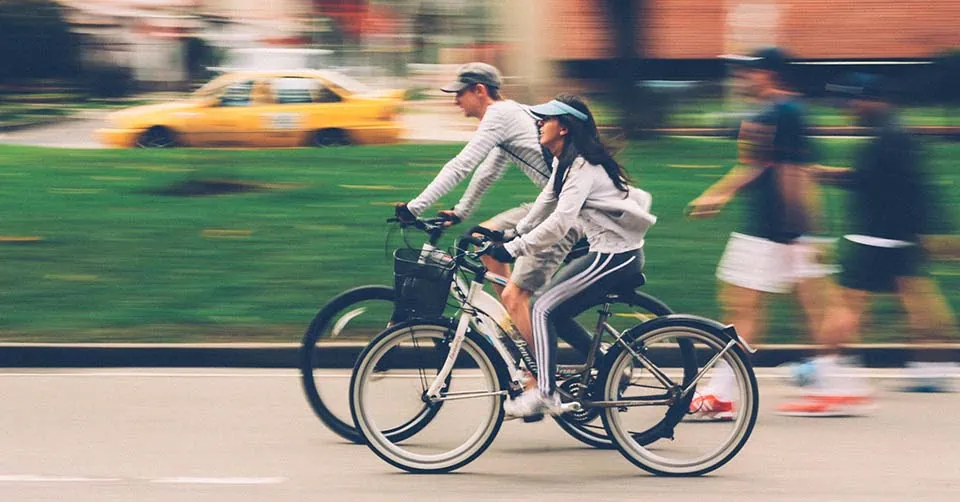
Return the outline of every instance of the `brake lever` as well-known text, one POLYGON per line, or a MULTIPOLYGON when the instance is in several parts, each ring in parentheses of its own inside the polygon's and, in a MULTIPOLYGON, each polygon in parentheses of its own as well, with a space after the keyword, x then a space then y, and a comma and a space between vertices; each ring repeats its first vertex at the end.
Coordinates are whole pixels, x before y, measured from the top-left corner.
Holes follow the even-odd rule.
POLYGON ((475 251, 470 253, 471 257, 475 258, 479 258, 487 253, 495 244, 495 243, 488 241, 484 246, 479 249, 475 251))

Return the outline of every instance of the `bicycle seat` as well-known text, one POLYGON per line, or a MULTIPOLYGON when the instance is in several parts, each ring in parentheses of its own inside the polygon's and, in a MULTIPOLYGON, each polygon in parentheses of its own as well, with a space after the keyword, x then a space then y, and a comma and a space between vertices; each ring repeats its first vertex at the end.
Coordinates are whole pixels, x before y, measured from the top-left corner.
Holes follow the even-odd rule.
POLYGON ((645 275, 642 273, 635 273, 626 277, 617 285, 615 289, 607 294, 607 297, 615 297, 620 294, 633 292, 637 288, 645 284, 645 275))

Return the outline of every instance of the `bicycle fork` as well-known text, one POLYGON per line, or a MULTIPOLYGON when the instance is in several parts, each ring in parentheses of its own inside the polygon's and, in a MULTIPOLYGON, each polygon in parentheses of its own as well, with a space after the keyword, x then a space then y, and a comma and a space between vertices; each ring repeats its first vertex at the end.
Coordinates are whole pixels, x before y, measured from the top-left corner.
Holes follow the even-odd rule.
MULTIPOLYGON (((440 401, 506 394, 506 391, 498 389, 491 391, 476 391, 441 394, 443 387, 455 364, 470 325, 474 317, 474 313, 469 309, 465 309, 459 319, 455 334, 449 345, 449 351, 444 363, 436 377, 430 385, 425 395, 426 399, 433 401, 440 401)), ((482 283, 472 281, 463 304, 470 304, 475 295, 482 287, 482 283)), ((502 358, 507 350, 497 338, 490 338, 502 358)))

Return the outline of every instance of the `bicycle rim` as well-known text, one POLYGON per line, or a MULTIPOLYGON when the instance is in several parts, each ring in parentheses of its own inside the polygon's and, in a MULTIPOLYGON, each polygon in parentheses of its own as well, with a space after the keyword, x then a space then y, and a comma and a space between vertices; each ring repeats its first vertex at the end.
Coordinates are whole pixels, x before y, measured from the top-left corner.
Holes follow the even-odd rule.
POLYGON ((435 325, 407 325, 388 329, 369 345, 355 368, 351 383, 350 405, 353 416, 369 447, 380 457, 395 467, 411 472, 438 473, 458 469, 476 458, 491 444, 503 420, 499 378, 494 364, 475 340, 468 336, 464 341, 454 367, 440 395, 448 397, 474 395, 478 397, 450 400, 428 405, 437 412, 413 435, 400 439, 392 438, 383 432, 410 421, 410 416, 423 406, 426 389, 432 383, 448 353, 448 343, 453 333, 448 327, 435 325))
MULTIPOLYGON (((641 292, 633 291, 621 294, 614 300, 610 302, 610 309, 611 315, 607 322, 619 333, 634 326, 638 323, 657 317, 673 313, 669 306, 652 296, 641 292)), ((602 423, 601 413, 597 412, 592 420, 582 421, 575 416, 562 415, 554 419, 568 435, 589 446, 602 449, 611 449, 616 448, 602 423)), ((596 322, 596 316, 597 308, 608 301, 604 300, 588 307, 578 316, 578 323, 587 326, 594 326, 596 322)))
MULTIPOLYGON (((605 409, 603 416, 605 426, 621 453, 634 464, 657 475, 680 476, 702 475, 718 468, 734 457, 748 440, 756 420, 758 405, 756 379, 741 350, 734 346, 719 359, 731 369, 727 373, 719 363, 708 370, 698 384, 699 390, 710 388, 712 378, 727 382, 724 400, 733 404, 730 411, 715 406, 716 412, 707 423, 693 419, 691 412, 697 391, 692 390, 688 395, 671 406, 641 406, 605 409), (636 430, 646 431, 637 435, 636 430)), ((631 346, 637 351, 642 351, 644 358, 674 381, 689 385, 708 361, 721 352, 726 343, 708 331, 692 327, 668 325, 641 335, 631 346), (693 348, 685 355, 682 347, 693 348)), ((633 368, 630 385, 624 387, 612 378, 606 378, 602 394, 609 400, 667 395, 667 388, 635 357, 624 349, 611 364, 611 375, 633 368)))

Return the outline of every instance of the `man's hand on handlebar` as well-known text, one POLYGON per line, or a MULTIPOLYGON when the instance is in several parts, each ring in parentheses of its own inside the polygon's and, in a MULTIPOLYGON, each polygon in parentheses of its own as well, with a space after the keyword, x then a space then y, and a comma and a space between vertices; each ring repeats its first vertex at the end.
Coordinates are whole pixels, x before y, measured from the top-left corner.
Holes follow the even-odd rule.
POLYGON ((403 224, 410 224, 414 223, 417 219, 416 215, 411 212, 405 203, 395 205, 395 215, 398 220, 403 224))

